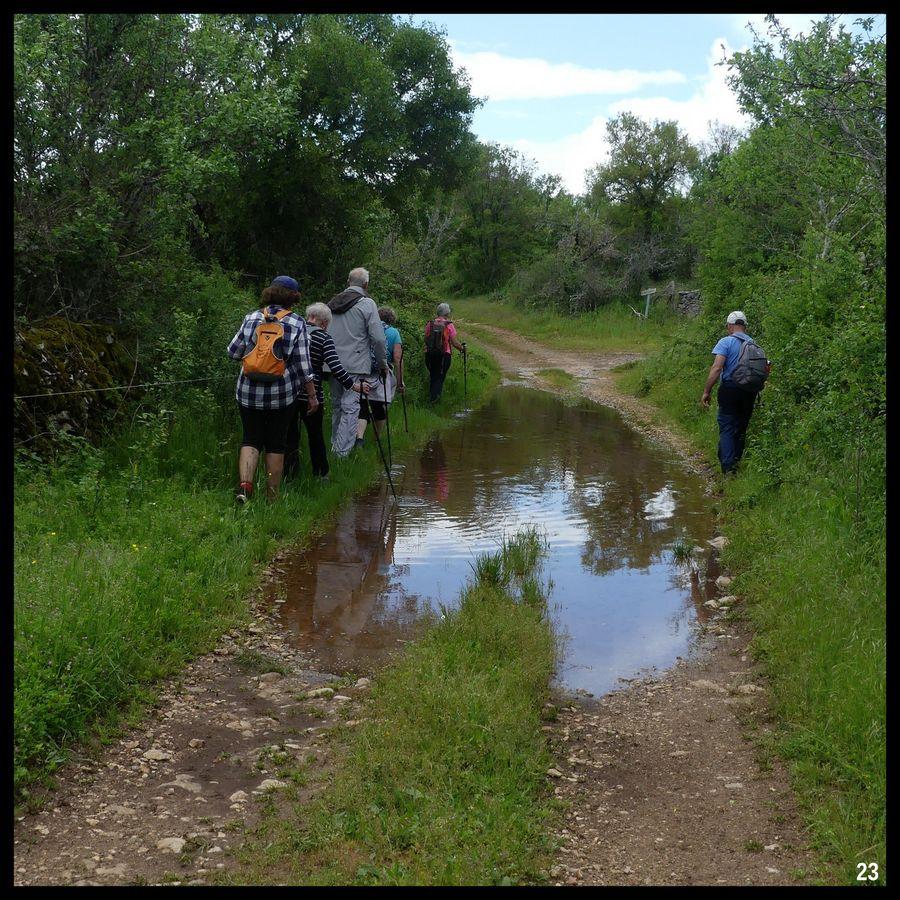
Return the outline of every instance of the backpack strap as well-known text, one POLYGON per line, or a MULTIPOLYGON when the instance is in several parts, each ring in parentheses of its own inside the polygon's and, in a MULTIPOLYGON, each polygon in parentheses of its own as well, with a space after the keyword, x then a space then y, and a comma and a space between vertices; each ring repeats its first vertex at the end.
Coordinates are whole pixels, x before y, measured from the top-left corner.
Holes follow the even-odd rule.
POLYGON ((292 309, 284 308, 272 314, 267 311, 269 307, 263 306, 260 311, 264 317, 264 322, 281 321, 292 312, 292 309))

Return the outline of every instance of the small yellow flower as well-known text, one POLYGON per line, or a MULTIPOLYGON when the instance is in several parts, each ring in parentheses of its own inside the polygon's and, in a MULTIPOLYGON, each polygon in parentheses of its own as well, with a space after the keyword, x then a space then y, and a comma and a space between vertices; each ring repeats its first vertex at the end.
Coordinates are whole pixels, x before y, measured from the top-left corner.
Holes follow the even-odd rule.
POLYGON ((50 536, 56 536, 57 533, 54 531, 49 532, 50 536))
POLYGON ((138 545, 133 543, 132 546, 133 550, 137 551, 139 549, 138 545))
POLYGON ((32 565, 36 564, 37 562, 36 558, 35 560, 34 558, 31 562, 32 565))

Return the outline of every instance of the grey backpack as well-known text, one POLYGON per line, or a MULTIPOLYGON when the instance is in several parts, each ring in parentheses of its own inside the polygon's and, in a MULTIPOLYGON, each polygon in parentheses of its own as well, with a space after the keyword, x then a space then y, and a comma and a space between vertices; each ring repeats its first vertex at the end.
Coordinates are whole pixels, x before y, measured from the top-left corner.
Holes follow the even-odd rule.
MULTIPOLYGON (((736 386, 749 393, 758 394, 763 388, 769 373, 769 362, 763 350, 750 337, 739 337, 742 343, 738 358, 731 375, 731 380, 736 386)), ((738 337, 736 333, 733 337, 738 337)))

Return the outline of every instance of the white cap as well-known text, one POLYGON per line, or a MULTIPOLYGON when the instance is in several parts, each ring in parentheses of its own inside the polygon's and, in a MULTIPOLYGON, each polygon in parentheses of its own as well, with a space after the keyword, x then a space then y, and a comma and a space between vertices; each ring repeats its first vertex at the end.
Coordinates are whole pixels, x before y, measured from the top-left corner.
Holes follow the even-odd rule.
POLYGON ((734 311, 728 314, 726 321, 727 324, 742 324, 746 326, 747 322, 745 314, 741 311, 734 311))

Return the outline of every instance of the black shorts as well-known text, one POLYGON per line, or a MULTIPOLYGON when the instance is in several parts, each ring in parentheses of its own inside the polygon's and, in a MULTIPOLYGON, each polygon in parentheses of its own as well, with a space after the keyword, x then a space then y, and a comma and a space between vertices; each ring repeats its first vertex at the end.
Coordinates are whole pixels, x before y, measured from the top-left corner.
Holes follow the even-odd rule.
POLYGON ((283 454, 285 450, 287 433, 293 410, 293 405, 274 409, 260 409, 248 407, 238 404, 243 428, 243 438, 241 446, 252 447, 260 451, 264 450, 276 454, 283 454))
POLYGON ((368 400, 368 404, 365 399, 360 399, 360 406, 359 419, 367 421, 371 420, 369 414, 368 406, 371 406, 372 416, 376 421, 383 421, 387 418, 386 405, 383 401, 368 400))

